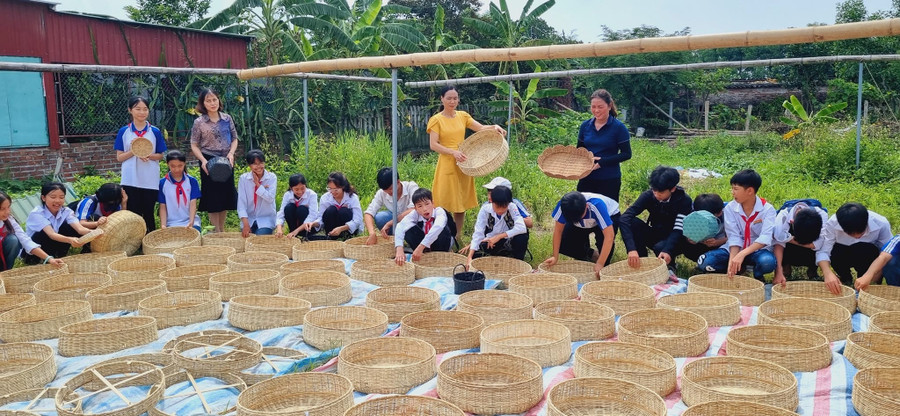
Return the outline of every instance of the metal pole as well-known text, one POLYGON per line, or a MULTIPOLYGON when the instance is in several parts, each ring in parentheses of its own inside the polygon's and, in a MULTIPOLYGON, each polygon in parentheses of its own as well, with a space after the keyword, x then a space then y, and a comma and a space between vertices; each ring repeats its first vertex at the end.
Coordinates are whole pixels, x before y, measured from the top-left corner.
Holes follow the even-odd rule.
POLYGON ((858 77, 857 123, 856 136, 856 168, 859 168, 860 164, 860 154, 861 132, 861 122, 862 102, 863 80, 863 63, 861 62, 857 65, 859 66, 858 77))
POLYGON ((396 186, 398 179, 398 144, 399 124, 398 101, 398 69, 394 68, 392 71, 392 116, 391 120, 392 142, 392 183, 394 187, 392 194, 393 200, 393 217, 392 230, 395 230, 398 223, 398 190, 396 186))
POLYGON ((308 115, 308 82, 307 78, 302 80, 303 96, 303 115, 304 129, 305 151, 306 170, 308 175, 309 167, 309 138, 308 115))
POLYGON ((508 106, 508 120, 507 141, 509 142, 511 137, 512 127, 513 105, 513 83, 510 81, 508 84, 509 91, 508 106))
POLYGON ((245 132, 247 139, 248 149, 252 149, 251 124, 252 126, 251 119, 250 103, 249 101, 250 97, 249 92, 249 81, 245 83, 245 108, 246 112, 245 119, 245 132))
POLYGON ((673 115, 674 105, 672 101, 670 101, 669 106, 669 110, 668 114, 669 118, 668 123, 668 128, 672 130, 673 124, 673 115))

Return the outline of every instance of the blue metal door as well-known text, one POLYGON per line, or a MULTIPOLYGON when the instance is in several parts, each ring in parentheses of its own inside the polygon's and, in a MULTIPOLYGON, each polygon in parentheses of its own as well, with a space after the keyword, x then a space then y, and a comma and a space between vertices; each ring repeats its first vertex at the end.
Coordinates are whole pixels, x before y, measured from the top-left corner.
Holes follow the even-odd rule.
MULTIPOLYGON (((38 72, 0 71, 0 148, 9 147, 48 146, 49 142, 45 97, 43 85, 42 74, 38 72)), ((0 61, 40 63, 40 58, 0 56, 0 61)))

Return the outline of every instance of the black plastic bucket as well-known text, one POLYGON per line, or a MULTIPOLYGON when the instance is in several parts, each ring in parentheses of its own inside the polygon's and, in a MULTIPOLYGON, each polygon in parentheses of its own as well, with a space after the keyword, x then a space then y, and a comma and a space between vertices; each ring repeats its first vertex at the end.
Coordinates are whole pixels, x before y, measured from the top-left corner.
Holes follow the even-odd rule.
POLYGON ((208 160, 207 167, 208 172, 211 179, 216 182, 227 182, 232 175, 233 169, 226 157, 217 156, 208 160))
POLYGON ((483 290, 485 286, 485 277, 482 271, 466 271, 464 265, 460 264, 455 267, 453 273, 454 289, 454 293, 458 295, 475 290, 483 290), (463 272, 457 273, 456 271, 458 267, 463 267, 463 272))

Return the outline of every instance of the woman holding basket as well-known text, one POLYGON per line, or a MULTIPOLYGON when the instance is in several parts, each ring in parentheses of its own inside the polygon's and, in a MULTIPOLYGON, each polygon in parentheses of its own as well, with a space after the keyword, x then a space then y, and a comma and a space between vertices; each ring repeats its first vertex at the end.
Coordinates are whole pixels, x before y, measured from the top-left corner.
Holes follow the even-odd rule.
POLYGON ((631 159, 630 135, 625 125, 616 118, 618 114, 615 102, 608 91, 604 89, 598 89, 591 96, 590 104, 593 117, 583 122, 579 129, 577 147, 585 147, 594 154, 594 165, 593 170, 589 175, 578 182, 577 189, 580 192, 598 193, 618 202, 621 185, 621 175, 620 163, 631 159))
POLYGON ((210 223, 215 227, 214 232, 223 232, 226 218, 228 211, 237 209, 237 194, 233 172, 234 158, 238 143, 238 137, 232 117, 221 111, 221 102, 216 94, 210 88, 205 88, 200 93, 195 109, 201 115, 194 122, 191 132, 191 151, 200 162, 200 173, 201 195, 197 211, 207 211, 210 223), (208 167, 209 160, 215 157, 226 157, 231 167, 231 175, 222 182, 215 181, 211 178, 208 167))

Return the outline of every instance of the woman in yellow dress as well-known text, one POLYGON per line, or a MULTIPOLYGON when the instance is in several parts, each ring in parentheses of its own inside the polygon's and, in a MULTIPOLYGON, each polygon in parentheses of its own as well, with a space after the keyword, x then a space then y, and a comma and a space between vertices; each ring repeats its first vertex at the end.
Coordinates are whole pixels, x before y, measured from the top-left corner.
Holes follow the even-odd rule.
POLYGON ((478 206, 473 177, 464 174, 457 165, 457 161, 465 161, 467 156, 457 149, 465 138, 466 128, 475 131, 493 129, 505 136, 506 131, 498 125, 485 126, 472 118, 468 113, 456 110, 459 103, 459 94, 454 86, 446 86, 440 91, 441 111, 430 118, 427 129, 430 139, 430 148, 439 154, 432 186, 434 204, 452 213, 457 227, 456 241, 459 241, 464 225, 465 211, 478 206))

